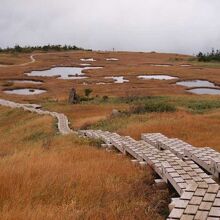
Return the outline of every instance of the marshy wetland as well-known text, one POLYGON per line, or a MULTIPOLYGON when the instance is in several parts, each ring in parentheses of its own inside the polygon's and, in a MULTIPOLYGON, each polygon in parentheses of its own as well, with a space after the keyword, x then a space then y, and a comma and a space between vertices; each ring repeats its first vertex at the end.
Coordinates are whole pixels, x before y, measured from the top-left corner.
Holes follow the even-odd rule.
MULTIPOLYGON (((170 137, 177 137, 189 143, 199 147, 210 146, 220 152, 220 106, 219 95, 213 93, 220 83, 220 68, 215 66, 191 61, 192 56, 152 53, 104 52, 77 51, 72 53, 64 52, 52 54, 43 53, 35 56, 36 61, 26 66, 13 66, 6 68, 0 68, 0 95, 2 99, 23 103, 38 104, 42 109, 52 112, 64 113, 68 118, 70 128, 74 130, 83 129, 100 129, 118 133, 122 135, 128 135, 138 140, 142 132, 162 133, 170 137), (76 104, 68 104, 70 90, 74 87, 81 100, 76 104), (173 64, 165 67, 160 64, 170 63, 171 59, 173 64), (201 94, 192 94, 191 90, 195 90, 201 94), (106 60, 116 56, 118 60, 106 60), (154 67, 148 63, 159 64, 154 67), (211 90, 213 95, 205 94, 211 90)), ((0 106, 0 161, 1 170, 0 187, 5 190, 0 191, 0 207, 6 203, 9 209, 5 208, 0 211, 0 216, 20 216, 24 219, 27 215, 32 215, 34 219, 43 219, 50 213, 53 219, 65 217, 70 218, 101 219, 104 215, 106 219, 133 218, 146 219, 146 210, 151 210, 147 215, 149 219, 165 219, 169 213, 168 208, 171 195, 167 187, 161 188, 154 183, 154 174, 150 167, 143 169, 132 164, 129 157, 120 156, 112 152, 108 153, 100 147, 100 143, 80 138, 73 134, 65 136, 59 136, 55 120, 49 116, 44 116, 0 106), (75 208, 77 203, 77 212, 72 212, 75 208), (35 212, 32 207, 34 201, 35 212), (163 204, 158 207, 154 204, 163 204)), ((29 61, 29 56, 20 54, 15 60, 18 65, 29 61)), ((10 63, 11 54, 6 61, 10 63)))
POLYGON ((51 77, 55 77, 59 79, 69 79, 67 80, 76 79, 81 79, 88 78, 84 75, 86 74, 82 71, 89 70, 99 69, 103 67, 53 67, 55 68, 47 69, 48 70, 31 71, 30 73, 26 73, 26 75, 31 76, 51 77))
POLYGON ((40 89, 24 88, 20 88, 18 89, 11 89, 5 90, 3 91, 7 94, 24 95, 38 95, 46 92, 46 90, 40 89))

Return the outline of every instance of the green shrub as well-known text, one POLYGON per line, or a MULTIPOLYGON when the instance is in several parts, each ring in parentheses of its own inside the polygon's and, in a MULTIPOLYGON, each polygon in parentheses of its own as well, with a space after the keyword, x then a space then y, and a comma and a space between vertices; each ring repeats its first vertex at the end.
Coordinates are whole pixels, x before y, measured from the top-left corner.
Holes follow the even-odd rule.
POLYGON ((135 114, 139 114, 149 112, 149 113, 154 112, 174 112, 176 109, 176 107, 172 104, 165 102, 148 102, 148 103, 137 105, 136 105, 132 107, 131 106, 130 112, 135 114))
POLYGON ((131 104, 141 104, 146 103, 153 101, 157 102, 159 101, 163 101, 167 100, 167 97, 163 96, 165 97, 159 96, 145 96, 141 97, 137 96, 130 96, 126 97, 122 97, 118 98, 118 102, 122 103, 131 104))
POLYGON ((193 110, 198 112, 202 112, 206 110, 217 109, 215 108, 220 108, 220 101, 207 101, 203 100, 205 101, 195 101, 188 104, 188 108, 189 108, 193 110))
POLYGON ((93 90, 89 88, 86 88, 84 91, 86 97, 89 97, 90 93, 91 94, 93 90))
POLYGON ((102 99, 104 101, 106 101, 110 98, 107 96, 103 96, 102 99))
MULTIPOLYGON (((24 53, 28 53, 32 52, 36 50, 45 51, 53 50, 54 51, 60 51, 77 50, 84 50, 83 48, 75 46, 76 45, 70 46, 72 45, 63 45, 65 46, 59 45, 52 45, 48 44, 50 45, 38 46, 23 46, 25 47, 18 45, 13 46, 15 47, 0 48, 0 53, 4 52, 11 53, 20 53, 20 52, 24 53)), ((92 51, 91 49, 90 51, 92 51)))
POLYGON ((80 98, 80 102, 86 102, 94 100, 94 98, 90 97, 92 98, 83 96, 81 97, 80 98))
POLYGON ((205 62, 216 61, 220 62, 220 50, 216 50, 216 52, 213 48, 212 51, 207 53, 203 53, 201 52, 197 55, 198 61, 205 62))

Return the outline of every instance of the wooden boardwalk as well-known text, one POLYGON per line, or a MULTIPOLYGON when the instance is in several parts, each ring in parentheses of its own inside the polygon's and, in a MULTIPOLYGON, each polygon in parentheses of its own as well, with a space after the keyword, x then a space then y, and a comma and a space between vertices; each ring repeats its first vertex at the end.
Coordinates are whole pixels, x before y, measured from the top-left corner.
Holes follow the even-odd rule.
MULTIPOLYGON (((174 206, 167 220, 189 220, 193 219, 197 220, 201 220, 205 219, 210 220, 220 220, 220 188, 218 183, 220 175, 220 154, 212 149, 207 147, 203 148, 197 148, 183 141, 176 138, 169 138, 159 133, 142 134, 142 140, 137 141, 128 136, 121 136, 116 133, 112 133, 107 131, 93 130, 82 130, 77 133, 81 136, 97 139, 100 139, 104 142, 103 147, 111 148, 113 147, 117 149, 122 153, 131 155, 141 166, 150 165, 159 176, 167 183, 171 184, 180 196, 175 202, 174 206)), ((32 104, 22 104, 1 99, 0 100, 0 105, 1 105, 13 108, 21 108, 25 110, 39 114, 50 115, 57 118, 57 122, 58 128, 61 134, 69 134, 74 132, 69 127, 69 123, 67 117, 61 113, 46 111, 39 109, 40 106, 32 104)))
POLYGON ((142 139, 149 143, 150 143, 159 149, 168 149, 176 155, 181 159, 188 158, 194 161, 198 164, 205 170, 219 179, 220 175, 220 153, 208 147, 200 148, 194 147, 191 145, 183 141, 176 138, 174 139, 170 139, 162 135, 158 138, 158 134, 142 134, 142 139), (152 140, 156 140, 153 143, 152 140))
POLYGON ((12 108, 21 108, 24 110, 35 113, 43 115, 51 115, 51 116, 56 118, 57 120, 57 126, 60 133, 64 135, 69 134, 74 132, 69 128, 69 124, 68 119, 65 115, 61 113, 53 112, 48 111, 39 109, 40 106, 39 105, 31 104, 22 104, 6 100, 2 99, 0 99, 0 105, 12 108))
POLYGON ((170 183, 178 193, 180 195, 179 199, 175 201, 175 205, 168 218, 169 220, 174 219, 188 220, 189 219, 204 220, 202 219, 215 220, 220 219, 220 188, 218 183, 210 177, 210 173, 216 174, 218 169, 219 161, 218 157, 219 153, 207 148, 199 149, 178 139, 170 139, 163 135, 158 133, 150 134, 142 134, 142 141, 137 141, 129 137, 124 137, 117 134, 98 130, 83 130, 78 133, 83 136, 96 139, 101 139, 105 144, 102 146, 109 147, 114 147, 124 154, 129 154, 142 165, 149 164, 155 171, 166 183, 170 183), (199 167, 206 168, 207 173, 199 167), (215 156, 210 159, 210 155, 215 156), (202 155, 206 156, 204 160, 202 155), (200 150, 199 153, 195 150, 200 150))

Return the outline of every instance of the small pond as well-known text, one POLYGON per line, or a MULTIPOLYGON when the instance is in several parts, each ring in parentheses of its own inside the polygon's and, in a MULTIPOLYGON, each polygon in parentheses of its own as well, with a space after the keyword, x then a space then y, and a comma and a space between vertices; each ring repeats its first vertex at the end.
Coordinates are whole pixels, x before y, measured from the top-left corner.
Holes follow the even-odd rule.
POLYGON ((78 79, 82 79, 87 78, 83 72, 84 70, 97 69, 104 68, 102 67, 57 67, 47 70, 33 71, 30 73, 25 73, 29 76, 34 76, 51 77, 56 77, 59 79, 71 79, 69 80, 78 79))
POLYGON ((91 66, 91 64, 87 63, 84 63, 80 64, 80 66, 91 66))
POLYGON ((111 77, 105 77, 105 79, 113 79, 114 81, 114 83, 123 83, 128 82, 130 81, 126 79, 125 80, 123 76, 114 76, 116 77, 113 76, 111 77))
POLYGON ((41 81, 29 80, 8 80, 8 82, 16 83, 27 84, 25 83, 30 84, 42 84, 42 82, 41 81))
POLYGON ((106 58, 106 61, 118 61, 120 59, 114 58, 106 58))
POLYGON ((152 79, 157 80, 169 80, 178 79, 178 77, 175 77, 167 75, 142 75, 138 76, 139 79, 150 80, 154 80, 152 79))
POLYGON ((82 60, 80 61, 87 62, 92 62, 97 61, 93 58, 83 58, 79 60, 82 60))
POLYGON ((216 87, 215 84, 206 80, 189 80, 185 81, 180 81, 175 84, 188 87, 216 87))
POLYGON ((184 67, 191 67, 191 65, 189 64, 182 64, 179 66, 184 67))
POLYGON ((24 95, 36 95, 41 94, 46 92, 46 90, 40 89, 33 89, 26 88, 22 89, 18 89, 8 90, 3 91, 8 94, 24 95))
POLYGON ((160 67, 169 67, 173 65, 169 64, 151 64, 151 66, 160 67))
POLYGON ((186 90, 189 92, 194 94, 205 95, 205 94, 210 95, 220 95, 220 89, 208 88, 193 88, 195 89, 186 90))
POLYGON ((98 85, 104 85, 108 83, 103 82, 99 82, 95 84, 98 85))

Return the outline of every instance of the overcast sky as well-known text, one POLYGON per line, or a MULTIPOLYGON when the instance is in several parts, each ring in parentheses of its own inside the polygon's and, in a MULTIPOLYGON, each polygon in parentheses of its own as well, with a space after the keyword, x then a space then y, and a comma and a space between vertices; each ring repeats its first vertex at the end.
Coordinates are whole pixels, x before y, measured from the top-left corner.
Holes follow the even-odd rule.
POLYGON ((147 51, 170 52, 175 52, 191 54, 201 51, 206 51, 212 48, 220 48, 220 0, 0 0, 0 47, 14 46, 15 44, 24 45, 65 44, 77 45, 86 48, 105 50, 112 50, 112 48, 119 50, 147 51))

